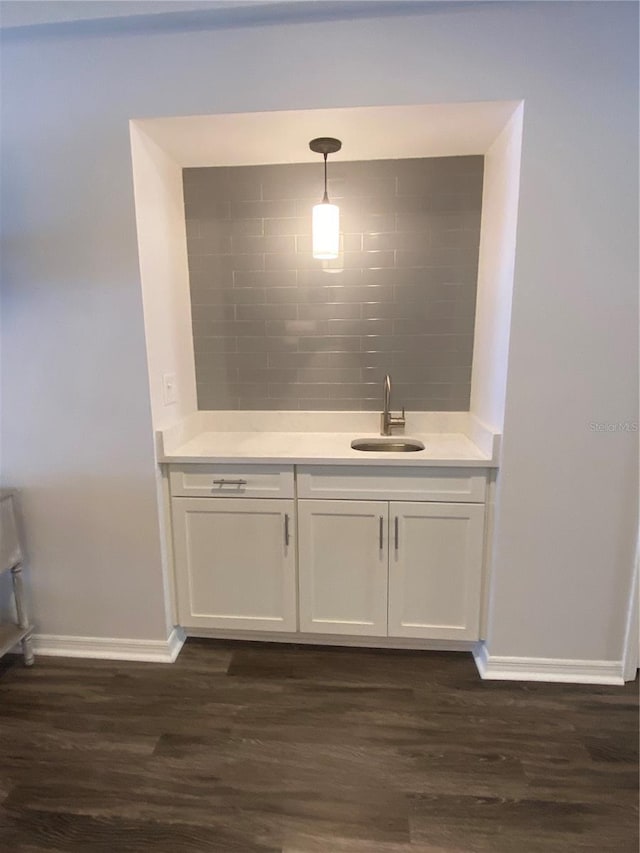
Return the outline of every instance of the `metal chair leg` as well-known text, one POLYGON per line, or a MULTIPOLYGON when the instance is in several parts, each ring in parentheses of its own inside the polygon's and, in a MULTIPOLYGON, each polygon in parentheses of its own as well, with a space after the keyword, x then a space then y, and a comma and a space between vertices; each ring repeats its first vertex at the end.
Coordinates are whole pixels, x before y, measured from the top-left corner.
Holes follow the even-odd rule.
POLYGON ((33 645, 32 632, 25 636, 21 643, 25 666, 32 666, 35 659, 33 649, 33 645))
MULTIPOLYGON (((26 629, 30 627, 24 596, 22 577, 22 564, 19 563, 11 569, 14 595, 18 624, 20 628, 26 629)), ((30 667, 34 662, 34 658, 32 638, 32 632, 30 629, 21 642, 25 665, 30 667)))

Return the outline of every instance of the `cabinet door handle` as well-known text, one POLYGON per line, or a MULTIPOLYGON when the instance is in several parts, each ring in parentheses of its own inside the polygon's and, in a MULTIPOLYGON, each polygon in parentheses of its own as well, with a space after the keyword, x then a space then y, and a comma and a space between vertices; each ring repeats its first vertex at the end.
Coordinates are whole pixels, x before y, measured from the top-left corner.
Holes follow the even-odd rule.
POLYGON ((289 514, 285 513, 284 520, 284 534, 285 546, 288 547, 290 539, 289 526, 289 514))
POLYGON ((394 540, 395 550, 398 551, 399 547, 399 519, 397 515, 394 520, 394 540))
POLYGON ((379 548, 382 552, 384 543, 383 536, 383 518, 381 515, 379 518, 379 548))
POLYGON ((220 485, 222 486, 227 485, 242 486, 247 485, 247 481, 243 479, 221 479, 213 479, 213 485, 220 485))

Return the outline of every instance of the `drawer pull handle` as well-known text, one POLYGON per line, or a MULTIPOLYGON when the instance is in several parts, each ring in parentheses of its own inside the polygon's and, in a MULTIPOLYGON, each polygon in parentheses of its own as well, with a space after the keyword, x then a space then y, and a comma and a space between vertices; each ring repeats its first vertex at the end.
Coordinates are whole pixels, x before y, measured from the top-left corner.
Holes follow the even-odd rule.
POLYGON ((284 534, 285 546, 288 547, 290 538, 289 529, 289 514, 285 514, 284 519, 284 534))
POLYGON ((242 486, 247 485, 247 481, 243 479, 226 479, 217 479, 213 480, 213 485, 220 485, 222 486, 227 485, 242 486))
POLYGON ((398 551, 399 547, 399 519, 397 515, 394 520, 394 540, 395 550, 398 551))
POLYGON ((383 546, 384 542, 383 537, 383 518, 381 515, 379 518, 379 550, 383 551, 383 546))

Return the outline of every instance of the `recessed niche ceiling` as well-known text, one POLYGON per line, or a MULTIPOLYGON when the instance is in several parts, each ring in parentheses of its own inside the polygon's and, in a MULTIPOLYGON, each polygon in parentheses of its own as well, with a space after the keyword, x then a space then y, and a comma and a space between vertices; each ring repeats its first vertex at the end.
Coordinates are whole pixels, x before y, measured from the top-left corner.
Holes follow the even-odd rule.
POLYGON ((247 165, 314 162, 316 157, 308 148, 308 140, 317 136, 336 136, 343 141, 343 150, 332 156, 332 160, 393 159, 485 154, 518 105, 516 101, 367 107, 226 114, 137 120, 136 125, 155 140, 179 165, 186 167, 247 165))

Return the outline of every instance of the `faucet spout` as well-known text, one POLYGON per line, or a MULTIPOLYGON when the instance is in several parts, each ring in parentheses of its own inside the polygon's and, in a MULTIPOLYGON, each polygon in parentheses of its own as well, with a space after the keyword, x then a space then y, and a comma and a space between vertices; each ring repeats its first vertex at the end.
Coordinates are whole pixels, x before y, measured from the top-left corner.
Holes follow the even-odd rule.
POLYGON ((388 436, 392 434, 391 430, 393 426, 401 427, 405 427, 405 411, 403 406, 401 416, 393 416, 390 410, 391 388, 391 378, 389 374, 384 376, 383 386, 383 410, 381 414, 381 435, 388 436))
POLYGON ((384 379, 383 388, 383 414, 386 420, 389 416, 390 412, 391 382, 390 374, 387 374, 384 379))

